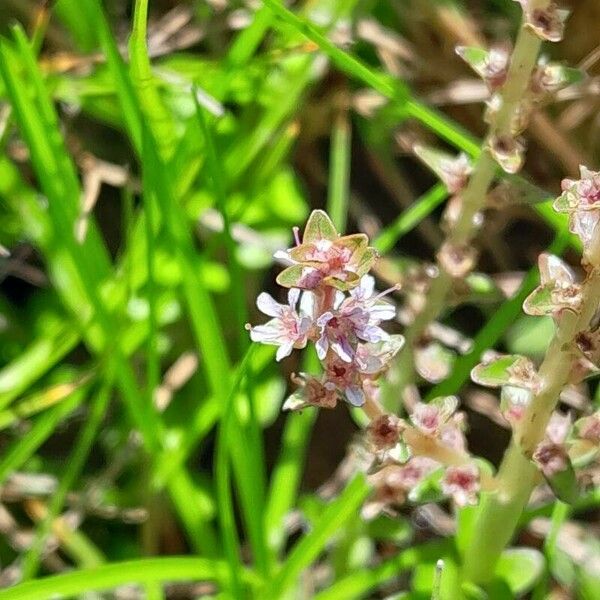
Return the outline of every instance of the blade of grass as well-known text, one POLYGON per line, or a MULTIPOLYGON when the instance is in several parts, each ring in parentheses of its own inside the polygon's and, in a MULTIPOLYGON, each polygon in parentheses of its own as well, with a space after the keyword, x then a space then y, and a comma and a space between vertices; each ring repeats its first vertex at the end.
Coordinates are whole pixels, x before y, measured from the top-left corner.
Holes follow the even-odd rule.
POLYGON ((230 484, 229 455, 229 441, 232 434, 235 417, 235 397, 244 378, 254 347, 250 346, 243 360, 236 379, 221 412, 221 419, 217 434, 214 464, 214 473, 216 485, 217 502, 219 507, 218 515, 223 546, 228 563, 231 581, 231 587, 234 597, 239 598, 243 597, 241 581, 239 575, 241 560, 239 553, 240 544, 235 521, 235 515, 230 484))
POLYGON ((213 192, 218 208, 223 220, 223 236, 228 259, 228 265, 231 272, 231 292, 234 316, 237 324, 238 338, 238 350, 241 354, 248 346, 249 338, 245 331, 244 327, 247 322, 248 318, 244 294, 244 284, 241 267, 236 254, 236 245, 233 239, 231 227, 231 221, 228 210, 226 192, 227 184, 222 166, 222 158, 218 155, 215 142, 205 114, 197 99, 197 95, 192 93, 200 128, 204 136, 206 153, 206 161, 213 192))
POLYGON ((118 562, 87 569, 82 569, 26 582, 8 589, 0 590, 0 600, 43 600, 58 597, 71 597, 93 591, 99 592, 112 589, 123 585, 135 583, 167 582, 204 580, 222 582, 226 581, 225 566, 222 562, 203 558, 181 557, 164 557, 118 562))
POLYGON ((374 589, 397 577, 422 563, 433 562, 452 550, 450 540, 437 540, 413 547, 402 551, 391 559, 386 560, 380 564, 371 568, 359 570, 335 582, 325 590, 315 595, 313 600, 350 600, 365 597, 374 589))
POLYGON ((61 511, 68 493, 72 488, 82 471, 103 418, 109 401, 112 387, 112 375, 105 377, 103 384, 91 405, 90 412, 72 451, 64 473, 57 489, 51 499, 47 515, 37 529, 34 541, 22 560, 22 579, 27 580, 34 576, 39 566, 41 554, 54 521, 61 511))
POLYGON ((387 253, 391 250, 401 237, 410 231, 415 227, 447 198, 448 192, 443 184, 437 184, 417 200, 408 208, 401 213, 394 221, 380 232, 377 237, 373 240, 372 244, 379 252, 383 254, 387 253))
POLYGON ((165 106, 156 85, 152 71, 149 58, 146 39, 147 35, 148 0, 135 0, 133 20, 133 27, 129 43, 130 69, 132 81, 136 90, 140 108, 146 118, 145 122, 153 133, 162 158, 166 160, 172 156, 175 148, 175 134, 172 116, 165 106))
POLYGON ((9 406, 15 398, 28 388, 75 347, 80 338, 70 322, 64 323, 54 322, 44 335, 32 341, 22 353, 0 370, 0 409, 9 406))
POLYGON ((120 54, 100 0, 82 0, 79 4, 80 14, 90 26, 91 31, 96 32, 97 40, 105 53, 112 80, 115 84, 125 125, 131 141, 137 152, 141 153, 141 140, 142 119, 134 89, 120 54))
POLYGON ((351 149, 351 129, 348 114, 341 110, 334 122, 331 138, 329 179, 329 188, 327 208, 328 213, 339 232, 345 231, 347 218, 347 207, 349 199, 350 190, 349 186, 351 149))
POLYGON ((310 532, 301 538, 291 550, 269 589, 268 598, 279 598, 292 586, 296 584, 300 573, 316 559, 333 535, 351 519, 356 517, 360 507, 370 491, 363 475, 358 475, 348 484, 338 498, 329 504, 316 521, 310 532))
POLYGON ((4 451, 0 464, 0 485, 4 482, 9 475, 23 466, 23 465, 48 438, 54 431, 57 425, 69 415, 83 400, 87 391, 88 385, 75 390, 62 402, 38 417, 31 428, 25 436, 16 440, 4 451))

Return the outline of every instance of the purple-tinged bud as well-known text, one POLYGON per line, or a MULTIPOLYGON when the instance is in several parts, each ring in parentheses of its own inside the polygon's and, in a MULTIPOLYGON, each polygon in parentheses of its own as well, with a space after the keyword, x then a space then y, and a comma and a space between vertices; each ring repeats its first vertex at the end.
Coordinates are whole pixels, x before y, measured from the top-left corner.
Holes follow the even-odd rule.
POLYGON ((598 413, 580 419, 577 424, 577 429, 578 437, 581 439, 587 440, 595 444, 600 444, 600 413, 598 413))
POLYGON ((553 205, 556 211, 569 214, 569 230, 581 238, 585 250, 589 250, 597 230, 600 219, 600 172, 592 172, 584 166, 580 166, 580 180, 564 179, 562 183, 563 193, 556 199, 553 205))
POLYGON ((456 52, 485 82, 491 91, 499 89, 505 82, 507 77, 510 60, 510 53, 509 48, 497 46, 486 50, 475 47, 471 47, 457 46, 456 52))
POLYGON ((311 406, 321 408, 332 409, 336 407, 339 397, 335 388, 321 382, 317 379, 304 373, 298 375, 292 374, 291 380, 300 387, 284 402, 283 410, 299 410, 311 406))
POLYGON ((395 415, 391 414, 384 414, 372 421, 367 428, 367 433, 368 439, 375 451, 388 450, 395 447, 405 426, 404 422, 395 415))
POLYGON ((556 443, 549 440, 545 440, 538 445, 533 454, 533 459, 542 472, 544 476, 548 479, 552 478, 558 474, 567 470, 570 463, 566 447, 561 443, 556 443))
POLYGON ((311 214, 307 222, 301 244, 277 255, 292 264, 278 275, 277 282, 284 287, 292 288, 313 289, 322 285, 331 286, 344 292, 357 286, 362 276, 368 272, 378 256, 374 248, 369 247, 367 236, 359 233, 340 237, 329 216, 323 211, 315 210, 311 214))
POLYGON ((457 279, 461 279, 467 276, 474 268, 477 257, 477 252, 473 246, 468 244, 456 244, 449 242, 445 242, 441 247, 437 254, 437 259, 440 266, 452 277, 457 279))
POLYGON ((480 481, 479 470, 473 463, 461 466, 453 467, 448 467, 441 482, 441 487, 444 494, 451 497, 458 506, 476 505, 477 501, 477 496, 480 490, 480 481))
POLYGON ((443 426, 447 423, 454 413, 458 405, 458 399, 454 396, 437 398, 426 404, 419 402, 415 405, 411 414, 410 418, 414 425, 423 433, 430 436, 435 436, 439 434, 443 426))
POLYGON ((502 134, 492 136, 489 142, 489 150, 493 158, 505 172, 512 174, 517 173, 522 167, 524 160, 524 154, 525 146, 522 140, 511 135, 502 134))
POLYGON ((535 6, 531 0, 516 0, 522 5, 526 18, 525 26, 541 39, 553 42, 558 42, 563 39, 565 23, 570 11, 560 9, 555 2, 551 2, 544 7, 535 6))
POLYGON ((462 153, 455 157, 436 149, 418 145, 413 148, 415 154, 422 160, 424 164, 432 170, 444 184, 450 194, 455 194, 462 190, 466 185, 472 170, 471 162, 466 154, 462 153))

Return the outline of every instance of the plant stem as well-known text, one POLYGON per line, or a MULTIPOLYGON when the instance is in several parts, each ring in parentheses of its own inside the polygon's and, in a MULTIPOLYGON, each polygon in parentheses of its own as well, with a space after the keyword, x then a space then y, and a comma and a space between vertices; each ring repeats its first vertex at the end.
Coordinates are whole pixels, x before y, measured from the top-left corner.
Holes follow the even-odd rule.
MULTIPOLYGON (((484 146, 474 165, 472 174, 466 187, 461 196, 461 208, 455 224, 447 237, 447 242, 454 245, 470 244, 478 231, 476 216, 485 206, 487 193, 495 177, 497 166, 488 148, 490 139, 494 136, 512 135, 511 124, 526 93, 541 45, 541 40, 533 34, 523 25, 520 29, 512 56, 506 82, 501 91, 502 103, 485 139, 484 146)), ((423 308, 405 332, 406 346, 398 361, 390 369, 390 383, 384 391, 384 404, 393 404, 392 394, 397 397, 398 391, 414 379, 413 346, 426 332, 428 325, 441 314, 452 286, 453 278, 438 262, 438 275, 432 282, 423 308)))
MULTIPOLYGON (((495 565, 501 553, 512 537, 537 479, 537 470, 530 459, 537 445, 543 438, 552 413, 558 402, 560 392, 568 382, 575 355, 574 342, 575 336, 588 328, 597 311, 600 294, 600 271, 597 267, 592 269, 582 287, 582 307, 579 314, 568 312, 562 316, 539 370, 541 388, 534 396, 513 436, 513 440, 504 458, 497 477, 498 493, 489 495, 483 500, 477 519, 473 536, 464 556, 464 577, 476 583, 485 583, 493 578, 495 565)), ((600 235, 596 236, 590 255, 594 258, 600 256, 600 235)))

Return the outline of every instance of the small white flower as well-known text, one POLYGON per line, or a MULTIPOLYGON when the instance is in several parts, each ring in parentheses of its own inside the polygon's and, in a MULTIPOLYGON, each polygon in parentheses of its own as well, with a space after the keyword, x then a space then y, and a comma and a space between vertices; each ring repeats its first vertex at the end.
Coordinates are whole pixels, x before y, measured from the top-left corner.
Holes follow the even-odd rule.
POLYGON ((279 346, 276 356, 277 362, 289 356, 294 348, 305 348, 312 321, 310 317, 298 314, 296 308, 300 294, 300 289, 290 289, 288 293, 288 305, 277 303, 270 294, 263 292, 257 297, 257 307, 265 314, 273 318, 264 325, 250 327, 250 336, 253 341, 265 344, 279 346))

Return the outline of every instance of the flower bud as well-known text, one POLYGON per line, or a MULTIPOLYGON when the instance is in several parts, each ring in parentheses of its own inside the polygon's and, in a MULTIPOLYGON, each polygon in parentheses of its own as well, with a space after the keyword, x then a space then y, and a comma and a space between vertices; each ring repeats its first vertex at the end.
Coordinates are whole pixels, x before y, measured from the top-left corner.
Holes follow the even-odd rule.
POLYGON ((387 450, 393 448, 398 442, 404 427, 403 421, 393 414, 385 414, 371 421, 367 429, 368 440, 376 451, 387 450))
POLYGON ((477 495, 480 490, 479 470, 473 463, 461 466, 453 467, 448 467, 441 482, 441 487, 444 494, 451 497, 458 506, 473 505, 477 503, 477 495))

